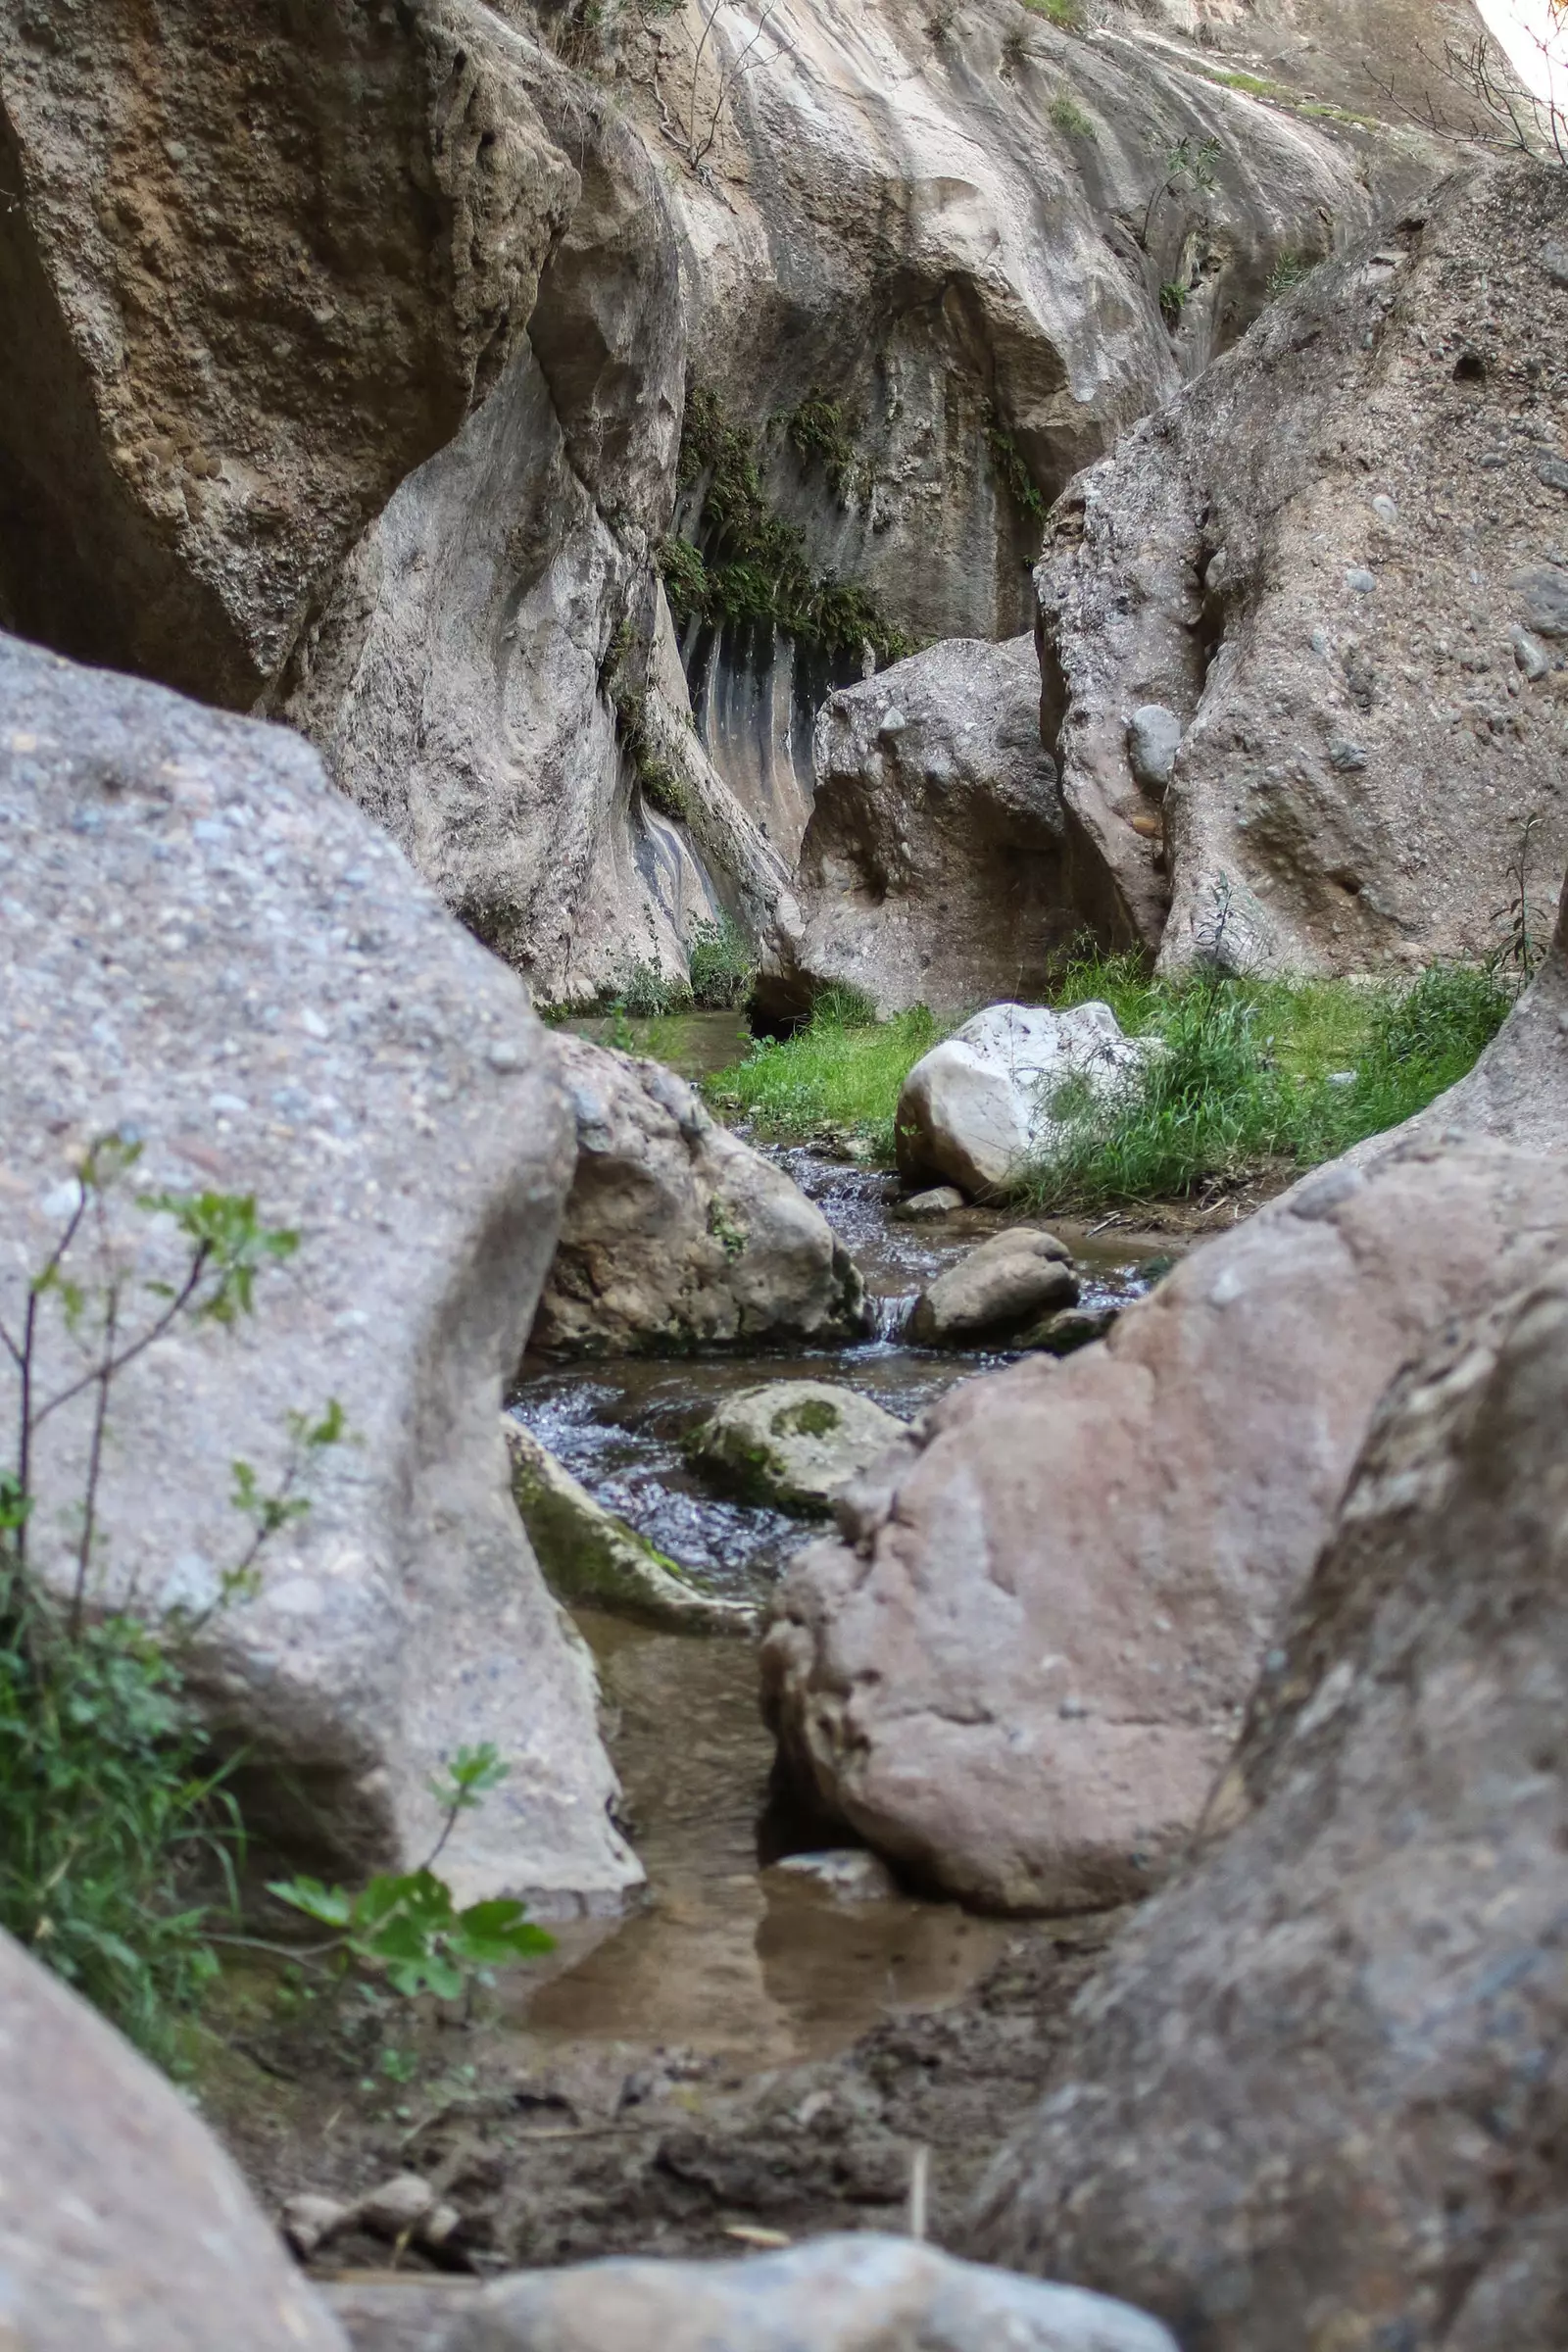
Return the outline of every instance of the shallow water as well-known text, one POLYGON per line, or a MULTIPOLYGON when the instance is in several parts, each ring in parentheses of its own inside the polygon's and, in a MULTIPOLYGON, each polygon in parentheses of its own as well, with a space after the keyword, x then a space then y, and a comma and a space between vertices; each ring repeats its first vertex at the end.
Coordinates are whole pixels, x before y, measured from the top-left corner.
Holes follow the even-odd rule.
MULTIPOLYGON (((625 1790, 629 1831, 650 1877, 647 1907, 620 1923, 584 1923, 561 1931, 558 1956, 510 1994, 511 2024, 535 2050, 629 2042, 719 2052, 755 2069, 826 2055, 846 2046, 895 2007, 937 2006, 958 1997, 1004 1946, 1007 1925, 902 1894, 855 1902, 762 1861, 803 1841, 767 1808, 773 1744, 760 1718, 756 1651, 750 1643, 654 1633, 596 1611, 578 1615, 599 1661, 611 1744, 625 1790)), ((911 1422, 958 1382, 1016 1360, 1012 1353, 915 1349, 892 1338, 848 1348, 669 1359, 621 1357, 578 1364, 527 1363, 510 1407, 597 1497, 668 1553, 731 1595, 763 1599, 789 1557, 821 1524, 712 1494, 686 1465, 681 1439, 722 1396, 768 1379, 838 1380, 911 1422)), ((821 1208, 861 1268, 883 1328, 894 1331, 922 1287, 978 1242, 1019 1218, 972 1208, 931 1224, 893 1221, 896 1180, 804 1148, 773 1154, 821 1208)), ((1076 1258, 1086 1303, 1127 1299, 1146 1291, 1171 1245, 1156 1237, 1056 1225, 1076 1258)))
POLYGON ((613 1014, 571 1017, 551 1025, 561 1030, 638 1056, 657 1059, 692 1082, 710 1075, 743 1058, 753 1040, 742 1010, 689 1012, 644 1018, 613 1014))

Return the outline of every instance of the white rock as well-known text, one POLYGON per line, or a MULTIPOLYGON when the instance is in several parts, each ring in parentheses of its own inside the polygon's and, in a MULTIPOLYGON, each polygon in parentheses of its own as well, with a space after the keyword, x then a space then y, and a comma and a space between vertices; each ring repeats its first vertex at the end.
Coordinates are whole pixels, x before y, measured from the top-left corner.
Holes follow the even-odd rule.
POLYGON ((973 1195, 1002 1189, 1059 1142, 1065 1129, 1053 1110, 1068 1081, 1080 1081, 1097 1101, 1107 1101, 1130 1088, 1150 1057, 1150 1043, 1124 1037, 1108 1004, 1092 1001, 1063 1012, 1012 1004, 995 1004, 966 1023, 914 1066, 901 1093, 897 1116, 898 1166, 907 1181, 930 1175, 947 1178, 973 1195))

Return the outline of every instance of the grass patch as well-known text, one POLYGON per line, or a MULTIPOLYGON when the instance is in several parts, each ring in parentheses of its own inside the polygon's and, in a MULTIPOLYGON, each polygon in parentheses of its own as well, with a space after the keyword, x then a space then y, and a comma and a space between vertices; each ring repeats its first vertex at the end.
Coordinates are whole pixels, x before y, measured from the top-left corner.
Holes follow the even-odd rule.
POLYGON ((715 1109, 727 1116, 748 1119, 763 1135, 778 1141, 804 1141, 825 1133, 860 1140, 890 1165, 894 1156, 894 1116, 904 1081, 915 1063, 946 1032, 923 1005, 879 1023, 867 1002, 851 989, 835 988, 822 993, 808 1025, 786 1040, 758 1040, 745 1059, 708 1080, 705 1090, 715 1109))
POLYGON ((1041 17, 1057 28, 1074 32, 1082 32, 1086 27, 1086 19, 1081 0, 1022 0, 1022 4, 1030 13, 1041 17))
POLYGON ((1031 1173, 1024 1190, 1032 1205, 1061 1210, 1182 1197, 1209 1181, 1236 1181, 1273 1166, 1287 1172, 1314 1165, 1411 1116, 1466 1072, 1504 1019, 1513 999, 1492 974, 1475 966, 1434 965, 1409 989, 1336 981, 1253 981, 1198 976, 1175 982, 1152 981, 1134 957, 1090 961, 1069 972, 1059 1002, 1106 1001, 1127 1033, 1157 1037, 1166 1048, 1135 1094, 1111 1108, 1065 1102, 1069 1132, 1064 1146, 1031 1173))
POLYGON ((1065 136, 1093 141, 1097 135, 1094 120, 1066 91, 1061 91, 1054 98, 1048 111, 1049 119, 1053 125, 1065 136))

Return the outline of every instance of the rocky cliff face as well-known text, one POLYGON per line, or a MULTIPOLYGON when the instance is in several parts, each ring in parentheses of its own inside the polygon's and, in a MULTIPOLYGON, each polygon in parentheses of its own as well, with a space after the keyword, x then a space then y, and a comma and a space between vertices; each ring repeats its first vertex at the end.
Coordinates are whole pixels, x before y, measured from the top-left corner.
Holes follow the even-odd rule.
POLYGON ((1102 858, 1126 933, 1176 965, 1209 956, 1230 969, 1353 969, 1487 951, 1532 819, 1533 888, 1546 901, 1568 857, 1568 805, 1561 790, 1568 686, 1568 382, 1560 324, 1568 321, 1568 267, 1555 261, 1568 220, 1568 182, 1561 173, 1520 167, 1459 178, 1375 238, 1319 270, 1203 378, 1073 486, 1054 515, 1038 579, 1047 740, 1058 753, 1068 812, 1102 858))
POLYGON ((195 2, 0 1, 0 280, 15 332, 0 363, 0 620, 77 655, 129 666, 222 702, 280 710, 323 746, 341 785, 388 825, 451 903, 549 998, 587 999, 643 962, 678 973, 690 925, 725 906, 758 931, 790 918, 778 896, 808 808, 810 709, 876 642, 1018 629, 1043 505, 1072 472, 1246 325, 1283 255, 1320 252, 1366 221, 1370 200, 1336 133, 1259 105, 1132 21, 1072 34, 1004 0, 848 11, 780 0, 761 32, 732 5, 708 22, 630 0, 607 29, 573 10, 431 0, 375 16, 343 0, 237 1, 218 25, 195 2), (673 519, 710 561, 670 580, 712 763, 673 791, 642 724, 662 620, 654 558, 673 519), (712 451, 677 456, 688 380, 749 448, 773 557, 744 584, 714 510, 712 451), (813 615, 777 630, 779 565, 797 564, 813 615), (1201 178, 1166 167, 1182 141, 1210 155, 1201 178))

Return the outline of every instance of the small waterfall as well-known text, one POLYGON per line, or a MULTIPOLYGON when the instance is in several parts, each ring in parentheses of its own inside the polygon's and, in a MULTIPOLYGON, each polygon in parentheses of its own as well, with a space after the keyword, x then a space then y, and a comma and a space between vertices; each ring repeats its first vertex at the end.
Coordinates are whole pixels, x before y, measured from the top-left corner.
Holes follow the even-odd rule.
POLYGON ((921 1293, 911 1292, 895 1295, 869 1295, 866 1299, 866 1306, 871 1325, 871 1336, 877 1343, 890 1344, 902 1339, 921 1293))

